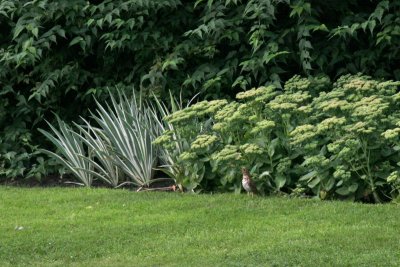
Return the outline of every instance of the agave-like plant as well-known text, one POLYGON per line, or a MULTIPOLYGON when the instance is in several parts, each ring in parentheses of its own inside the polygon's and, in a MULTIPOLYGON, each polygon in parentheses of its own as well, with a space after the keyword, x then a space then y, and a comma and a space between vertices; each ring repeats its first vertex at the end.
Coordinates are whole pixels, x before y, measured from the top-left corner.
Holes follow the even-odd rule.
MULTIPOLYGON (((167 130, 173 130, 173 126, 161 119, 171 113, 164 103, 156 99, 155 106, 134 95, 131 99, 119 90, 117 99, 110 92, 110 103, 102 104, 96 101, 97 107, 96 111, 91 113, 91 117, 97 125, 93 127, 90 122, 82 118, 83 124, 73 123, 78 131, 74 131, 57 117, 61 133, 51 125, 50 126, 55 136, 44 130, 39 130, 62 151, 61 156, 49 151, 45 152, 56 158, 76 176, 84 184, 90 186, 94 177, 102 180, 113 187, 117 187, 127 183, 132 183, 141 189, 148 186, 153 182, 168 178, 153 179, 154 171, 159 157, 162 163, 161 169, 176 181, 184 174, 177 162, 177 158, 184 150, 185 140, 179 141, 179 136, 175 136, 176 150, 173 154, 165 149, 154 146, 153 141, 162 133, 167 130), (131 181, 121 183, 125 176, 131 181)), ((182 109, 182 105, 170 94, 172 112, 182 109)))
POLYGON ((160 132, 159 126, 153 115, 153 107, 134 95, 130 100, 124 93, 119 91, 117 100, 110 92, 110 104, 103 105, 96 101, 97 107, 96 112, 92 113, 92 117, 98 126, 94 127, 86 120, 82 118, 84 125, 73 123, 79 131, 75 131, 57 117, 60 131, 50 124, 49 125, 54 135, 44 130, 40 130, 60 151, 62 155, 46 150, 42 151, 57 159, 85 185, 90 186, 94 177, 102 180, 113 187, 117 187, 127 183, 133 183, 140 188, 147 187, 156 180, 152 179, 157 158, 157 151, 152 143, 160 132), (124 176, 129 177, 130 181, 120 184, 124 176))
POLYGON ((131 182, 140 188, 144 187, 148 187, 153 180, 154 169, 157 157, 157 153, 152 143, 156 136, 158 130, 154 127, 157 127, 151 114, 151 107, 143 102, 141 98, 138 99, 134 96, 129 100, 124 93, 118 92, 118 101, 110 93, 111 105, 104 106, 96 101, 97 107, 96 113, 92 113, 92 117, 100 127, 102 133, 106 136, 110 143, 112 148, 108 152, 113 155, 111 158, 118 167, 130 178, 131 182))
POLYGON ((47 137, 58 149, 61 155, 48 150, 40 150, 43 152, 59 160, 61 164, 75 175, 81 182, 76 184, 84 185, 88 187, 92 186, 93 176, 93 156, 91 147, 86 147, 83 142, 78 133, 57 117, 57 119, 59 130, 58 130, 48 122, 47 122, 53 133, 40 129, 38 130, 47 137))
POLYGON ((79 129, 81 134, 73 133, 80 139, 90 148, 93 153, 93 158, 86 158, 94 167, 95 171, 86 170, 98 178, 99 178, 111 186, 115 188, 126 183, 119 184, 121 181, 124 175, 122 171, 119 166, 115 164, 115 161, 113 153, 110 153, 111 149, 111 142, 102 129, 91 126, 89 122, 83 118, 81 119, 85 122, 85 127, 75 123, 73 124, 79 129))

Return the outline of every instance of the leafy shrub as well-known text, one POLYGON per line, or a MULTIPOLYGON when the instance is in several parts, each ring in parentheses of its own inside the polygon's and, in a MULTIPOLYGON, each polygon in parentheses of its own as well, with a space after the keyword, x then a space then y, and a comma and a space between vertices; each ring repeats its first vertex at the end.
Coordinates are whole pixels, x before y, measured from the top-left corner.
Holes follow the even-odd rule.
POLYGON ((209 122, 203 123, 206 114, 208 114, 207 108, 211 107, 211 112, 226 101, 222 100, 220 104, 218 100, 209 102, 203 101, 194 105, 170 114, 165 117, 167 124, 170 125, 168 130, 162 133, 153 143, 162 147, 166 153, 173 156, 173 167, 177 173, 170 175, 175 178, 175 180, 178 186, 182 189, 184 188, 190 191, 192 191, 201 183, 206 172, 205 163, 201 160, 190 160, 192 155, 186 152, 190 147, 190 145, 196 136, 207 129, 209 122))
POLYGON ((398 93, 399 82, 380 82, 373 80, 369 77, 360 75, 354 76, 346 75, 338 79, 334 84, 334 89, 330 92, 321 94, 313 100, 310 107, 313 111, 303 125, 298 126, 291 134, 293 145, 303 150, 304 165, 310 172, 300 180, 323 198, 331 195, 350 196, 358 199, 372 195, 374 202, 381 202, 382 198, 386 198, 390 190, 386 180, 390 173, 397 169, 398 154, 394 148, 385 138, 384 134, 388 129, 392 129, 399 122, 398 93))
POLYGON ((271 86, 254 89, 236 94, 237 101, 218 100, 201 102, 166 117, 165 120, 174 125, 174 131, 165 133, 155 141, 167 148, 174 142, 169 138, 174 132, 184 136, 191 143, 180 156, 181 166, 191 172, 190 180, 206 189, 209 183, 202 182, 204 171, 199 174, 196 170, 196 164, 211 172, 208 178, 216 180, 211 190, 222 188, 233 190, 240 190, 240 167, 245 166, 250 169, 260 189, 266 192, 284 192, 292 194, 306 194, 318 196, 322 199, 331 198, 345 198, 360 199, 381 202, 397 195, 399 181, 397 177, 399 157, 400 110, 398 106, 400 82, 385 81, 381 82, 364 75, 346 75, 339 78, 333 85, 326 76, 318 76, 314 78, 303 78, 296 76, 287 81, 283 90, 271 86))
MULTIPOLYGON (((168 142, 170 144, 165 147, 159 147, 159 164, 158 169, 172 178, 180 191, 184 191, 184 187, 190 191, 196 187, 196 184, 190 184, 191 180, 186 178, 190 175, 190 173, 187 168, 182 168, 179 156, 187 149, 189 144, 187 139, 183 138, 180 134, 174 131, 174 125, 162 119, 169 116, 173 113, 183 109, 183 101, 181 97, 179 101, 170 93, 170 101, 169 103, 171 108, 169 108, 155 96, 155 110, 159 112, 152 112, 155 121, 158 125, 158 129, 160 129, 158 136, 165 134, 164 136, 153 141, 153 145, 155 145, 168 142)), ((190 100, 187 105, 188 106, 195 97, 190 100)))

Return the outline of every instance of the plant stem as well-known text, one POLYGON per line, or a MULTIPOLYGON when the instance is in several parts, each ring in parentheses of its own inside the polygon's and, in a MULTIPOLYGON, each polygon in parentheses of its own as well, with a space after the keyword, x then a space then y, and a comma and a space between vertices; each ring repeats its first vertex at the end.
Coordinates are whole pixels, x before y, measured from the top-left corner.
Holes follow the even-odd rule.
POLYGON ((371 170, 370 165, 370 151, 371 150, 367 149, 367 143, 362 140, 361 140, 363 152, 367 162, 366 163, 367 171, 367 175, 372 192, 373 197, 376 203, 381 203, 382 201, 376 191, 375 185, 373 179, 371 170))

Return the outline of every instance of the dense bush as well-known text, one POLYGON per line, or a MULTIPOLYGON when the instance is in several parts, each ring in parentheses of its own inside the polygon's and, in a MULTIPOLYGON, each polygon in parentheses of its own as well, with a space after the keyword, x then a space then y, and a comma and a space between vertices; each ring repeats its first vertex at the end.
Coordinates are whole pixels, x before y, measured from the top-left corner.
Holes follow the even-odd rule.
POLYGON ((201 91, 203 98, 216 98, 228 95, 233 96, 238 90, 273 84, 279 88, 282 82, 295 74, 314 74, 323 73, 335 79, 341 74, 362 72, 369 75, 391 79, 400 79, 399 59, 400 51, 397 46, 400 40, 400 1, 370 1, 256 0, 244 1, 230 0, 222 1, 204 0, 190 1, 168 0, 111 0, 99 1, 73 0, 69 1, 27 0, 2 0, 0 6, 0 177, 31 176, 42 177, 48 171, 54 171, 49 162, 37 154, 38 146, 45 145, 36 129, 45 126, 44 119, 54 121, 53 111, 68 120, 75 119, 94 106, 91 94, 101 100, 107 96, 105 88, 117 85, 122 89, 135 86, 145 92, 152 91, 165 97, 169 89, 176 93, 182 91, 185 98, 201 91))
POLYGON ((154 142, 168 149, 173 148, 177 140, 171 137, 178 135, 189 143, 187 149, 179 155, 179 164, 190 172, 189 180, 182 185, 209 190, 241 190, 241 166, 249 168, 259 189, 266 193, 281 192, 296 195, 300 194, 315 195, 322 199, 343 198, 380 202, 397 196, 399 188, 400 149, 399 144, 400 123, 399 92, 400 82, 385 81, 381 82, 362 75, 344 75, 332 84, 328 77, 303 78, 296 76, 287 81, 282 90, 272 85, 250 90, 236 94, 237 101, 217 100, 200 102, 164 118, 175 127, 173 131, 167 131, 154 142))

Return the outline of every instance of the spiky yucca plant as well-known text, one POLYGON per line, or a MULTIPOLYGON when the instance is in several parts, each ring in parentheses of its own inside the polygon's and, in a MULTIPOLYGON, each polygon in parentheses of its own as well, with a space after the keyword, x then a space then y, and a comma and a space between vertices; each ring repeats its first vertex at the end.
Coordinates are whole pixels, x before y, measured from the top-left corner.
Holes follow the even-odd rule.
POLYGON ((57 117, 57 119, 59 130, 58 130, 48 122, 49 126, 53 134, 40 128, 39 131, 47 137, 56 147, 60 154, 47 150, 43 150, 41 151, 55 158, 68 170, 81 182, 80 184, 90 187, 92 185, 93 177, 93 156, 90 147, 85 147, 84 143, 78 133, 57 117))
POLYGON ((93 177, 101 179, 113 187, 118 187, 121 182, 135 184, 139 189, 149 186, 153 181, 154 170, 157 160, 157 150, 152 143, 162 130, 155 116, 154 107, 150 105, 140 97, 129 98, 119 90, 117 99, 110 92, 110 103, 104 105, 96 100, 97 107, 96 111, 91 113, 93 121, 97 124, 96 128, 83 118, 84 125, 74 124, 79 131, 75 131, 58 119, 61 134, 52 124, 50 127, 54 135, 44 130, 39 130, 61 151, 61 155, 44 149, 46 153, 54 157, 85 185, 90 187, 93 177), (129 177, 129 182, 124 181, 124 177, 129 177))

